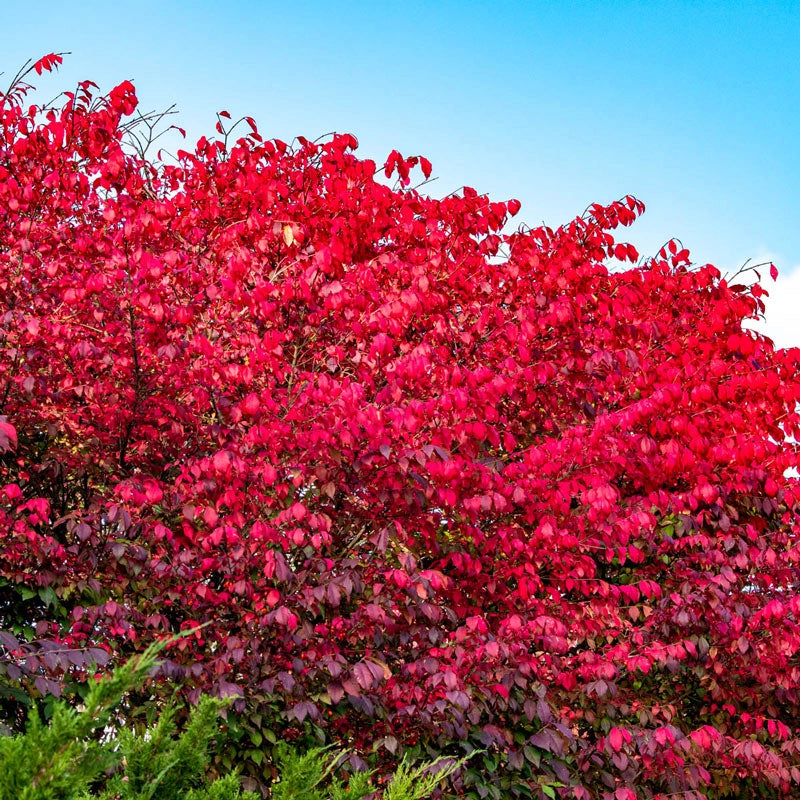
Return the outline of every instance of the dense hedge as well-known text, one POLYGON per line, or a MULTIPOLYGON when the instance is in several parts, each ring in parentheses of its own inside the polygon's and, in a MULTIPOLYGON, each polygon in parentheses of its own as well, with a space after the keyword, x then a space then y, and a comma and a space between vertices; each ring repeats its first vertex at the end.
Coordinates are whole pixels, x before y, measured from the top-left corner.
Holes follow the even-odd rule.
MULTIPOLYGON (((520 204, 493 202, 471 189, 437 200, 410 187, 429 162, 392 153, 383 168, 355 155, 355 137, 339 134, 320 142, 263 140, 248 117, 248 134, 235 140, 227 113, 219 113, 218 134, 165 164, 145 146, 154 119, 138 119, 134 87, 126 82, 99 98, 88 81, 54 106, 27 106, 24 75, 0 101, 0 582, 0 627, 18 638, 0 640, 9 651, 29 648, 4 670, 34 699, 80 682, 98 648, 117 662, 162 635, 209 623, 173 647, 160 672, 192 702, 203 692, 235 697, 229 754, 216 768, 242 767, 253 785, 266 785, 275 773, 269 746, 280 741, 344 745, 388 775, 401 754, 456 755, 482 749, 456 782, 468 796, 610 798, 731 797, 743 786, 763 797, 790 794, 799 777, 797 480, 784 475, 796 462, 799 351, 781 351, 742 325, 763 311, 761 284, 737 285, 672 241, 649 260, 611 233, 644 211, 634 197, 590 209, 568 225, 502 232, 520 204)), ((19 725, 19 692, 1 705, 9 726, 19 725)))

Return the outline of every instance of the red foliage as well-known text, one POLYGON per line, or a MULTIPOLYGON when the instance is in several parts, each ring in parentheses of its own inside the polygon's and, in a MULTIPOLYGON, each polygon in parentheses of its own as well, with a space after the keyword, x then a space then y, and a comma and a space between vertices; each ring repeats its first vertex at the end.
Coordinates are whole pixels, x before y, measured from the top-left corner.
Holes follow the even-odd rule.
POLYGON ((212 623, 174 651, 171 673, 191 690, 235 694, 253 718, 278 700, 280 733, 290 739, 311 722, 333 740, 446 750, 456 740, 490 749, 501 787, 580 798, 646 798, 684 791, 719 797, 738 782, 785 794, 800 777, 797 481, 784 475, 796 456, 799 350, 780 351, 741 324, 763 310, 761 286, 730 285, 713 266, 695 267, 674 241, 649 261, 610 233, 644 211, 635 198, 597 206, 563 228, 501 232, 520 204, 493 202, 471 189, 439 201, 408 188, 414 168, 429 176, 430 162, 392 152, 384 167, 400 184, 386 186, 380 165, 356 157, 354 136, 337 134, 324 143, 263 141, 256 129, 234 143, 206 138, 170 166, 134 154, 122 141, 137 97, 127 81, 97 100, 87 81, 58 108, 24 107, 19 90, 0 99, 0 526, 5 602, 0 627, 11 627, 14 608, 71 646, 103 646, 120 656, 166 632, 212 623), (610 272, 610 257, 633 264, 610 272))

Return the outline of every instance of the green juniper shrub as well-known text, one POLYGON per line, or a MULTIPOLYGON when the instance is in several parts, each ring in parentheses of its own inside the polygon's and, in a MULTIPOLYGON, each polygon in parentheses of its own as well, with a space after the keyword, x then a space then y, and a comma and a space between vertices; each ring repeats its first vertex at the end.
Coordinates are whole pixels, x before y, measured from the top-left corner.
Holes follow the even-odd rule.
MULTIPOLYGON (((92 684, 80 710, 61 700, 53 704, 53 714, 45 723, 35 708, 30 711, 25 731, 0 737, 0 800, 256 800, 257 795, 243 790, 236 772, 214 779, 207 778, 210 744, 220 736, 219 713, 229 702, 204 696, 192 710, 182 732, 175 723, 175 709, 167 706, 142 734, 125 726, 124 717, 119 715, 119 706, 125 694, 144 682, 166 642, 159 642, 122 665, 105 678, 92 684)), ((271 800, 357 800, 377 794, 370 771, 357 772, 342 779, 336 772, 344 753, 317 747, 301 754, 283 742, 276 749, 278 776, 269 789, 271 800)), ((405 757, 380 795, 385 800, 424 800, 447 778, 463 766, 467 759, 440 759, 414 767, 405 757)))
POLYGON ((155 643, 143 653, 119 667, 107 677, 91 685, 82 709, 77 710, 64 702, 54 703, 52 717, 44 724, 36 710, 31 710, 25 732, 16 735, 0 737, 0 800, 82 800, 90 798, 112 800, 255 800, 255 795, 241 792, 237 775, 233 775, 211 782, 205 780, 209 744, 218 734, 217 715, 224 702, 204 697, 192 711, 185 729, 178 736, 171 709, 165 709, 157 723, 140 736, 125 728, 112 736, 104 732, 117 723, 113 714, 126 693, 144 681, 166 643, 155 643))
MULTIPOLYGON (((327 754, 328 748, 314 748, 300 755, 284 744, 275 749, 280 778, 270 788, 271 800, 359 800, 375 793, 376 789, 371 780, 372 773, 366 771, 353 773, 346 784, 333 773, 343 753, 327 754)), ((406 757, 399 764, 395 773, 380 796, 384 800, 426 800, 442 782, 465 764, 467 758, 459 759, 443 758, 414 767, 406 757)))

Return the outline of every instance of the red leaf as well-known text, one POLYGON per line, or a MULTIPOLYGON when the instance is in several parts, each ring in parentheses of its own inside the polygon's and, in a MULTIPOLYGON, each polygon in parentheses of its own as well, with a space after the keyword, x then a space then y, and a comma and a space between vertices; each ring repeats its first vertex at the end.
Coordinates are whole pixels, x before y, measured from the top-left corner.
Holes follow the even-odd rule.
POLYGON ((341 684, 337 682, 328 683, 327 692, 333 704, 338 704, 344 697, 345 693, 341 684))
POLYGON ((392 150, 384 165, 384 173, 387 178, 389 178, 396 167, 397 163, 402 161, 402 158, 400 154, 397 150, 392 150))
POLYGON ((498 683, 493 685, 492 687, 495 692, 502 697, 507 700, 510 696, 509 691, 507 687, 503 685, 498 683))
POLYGON ((63 57, 59 54, 52 53, 44 56, 35 62, 34 69, 38 76, 42 74, 43 70, 48 71, 53 71, 53 69, 57 69, 59 65, 63 63, 63 57))
POLYGON ((18 442, 16 430, 14 426, 0 418, 0 451, 7 451, 16 447, 18 442))
POLYGON ((364 662, 359 662, 353 666, 353 674, 360 687, 365 690, 371 688, 374 681, 374 677, 371 671, 364 662))

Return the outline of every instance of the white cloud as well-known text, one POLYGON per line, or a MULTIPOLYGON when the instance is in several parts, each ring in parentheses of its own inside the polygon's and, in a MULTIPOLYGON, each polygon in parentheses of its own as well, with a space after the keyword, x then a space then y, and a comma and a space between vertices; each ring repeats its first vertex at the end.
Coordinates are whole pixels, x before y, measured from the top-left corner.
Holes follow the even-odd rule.
POLYGON ((788 269, 781 266, 784 262, 778 257, 771 254, 753 260, 753 264, 772 260, 778 267, 780 273, 776 282, 769 277, 769 267, 760 268, 762 287, 769 292, 769 297, 764 297, 765 307, 765 319, 749 324, 749 327, 767 335, 772 339, 777 347, 800 347, 800 264, 788 269))

